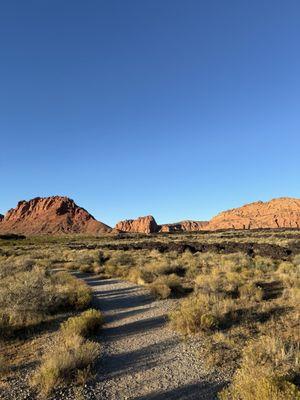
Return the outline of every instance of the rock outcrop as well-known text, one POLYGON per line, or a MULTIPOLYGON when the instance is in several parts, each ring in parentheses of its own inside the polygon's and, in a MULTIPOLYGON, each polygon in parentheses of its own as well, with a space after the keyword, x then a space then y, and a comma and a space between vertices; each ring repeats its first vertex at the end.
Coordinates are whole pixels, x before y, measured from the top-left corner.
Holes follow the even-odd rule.
POLYGON ((4 219, 4 215, 0 214, 0 222, 4 219))
POLYGON ((115 229, 122 232, 141 233, 149 234, 150 233, 155 233, 159 231, 159 227, 156 222, 153 216, 149 215, 150 216, 140 217, 134 220, 133 219, 120 221, 116 224, 115 229))
POLYGON ((111 231, 110 227, 98 221, 84 209, 76 205, 74 201, 67 197, 57 196, 41 198, 39 197, 26 201, 19 201, 17 207, 8 211, 0 223, 0 233, 12 233, 29 235, 42 234, 62 234, 67 233, 96 235, 102 233, 111 231))
POLYGON ((186 221, 181 221, 177 223, 166 224, 160 225, 160 232, 182 232, 199 231, 205 229, 205 226, 209 223, 206 221, 200 221, 184 220, 186 221))
POLYGON ((248 204, 238 208, 222 212, 212 219, 204 228, 208 230, 229 229, 247 229, 270 228, 300 228, 300 199, 288 198, 279 198, 266 202, 260 201, 248 204))

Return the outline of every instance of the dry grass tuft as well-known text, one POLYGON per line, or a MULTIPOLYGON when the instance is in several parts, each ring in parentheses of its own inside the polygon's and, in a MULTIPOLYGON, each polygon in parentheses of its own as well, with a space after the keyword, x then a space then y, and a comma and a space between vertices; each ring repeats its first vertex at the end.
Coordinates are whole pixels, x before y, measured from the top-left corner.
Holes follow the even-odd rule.
POLYGON ((72 317, 63 323, 56 340, 49 351, 45 354, 41 364, 32 377, 32 386, 36 387, 42 394, 47 395, 52 392, 54 388, 63 383, 74 381, 81 384, 85 382, 91 374, 91 366, 99 356, 100 348, 99 344, 86 339, 91 335, 94 334, 99 330, 103 323, 103 317, 99 311, 91 309, 76 317, 72 317))
POLYGON ((100 350, 99 344, 91 341, 86 340, 81 336, 76 334, 65 338, 59 337, 56 343, 53 344, 52 349, 46 353, 42 361, 41 365, 32 377, 32 385, 38 388, 38 389, 42 394, 47 395, 57 386, 62 383, 69 382, 74 380, 76 381, 89 366, 94 363, 99 354, 100 350))
POLYGON ((61 327, 61 332, 63 336, 79 335, 86 338, 96 333, 100 329, 104 322, 103 316, 99 310, 91 309, 82 313, 78 316, 72 317, 63 323, 61 327))

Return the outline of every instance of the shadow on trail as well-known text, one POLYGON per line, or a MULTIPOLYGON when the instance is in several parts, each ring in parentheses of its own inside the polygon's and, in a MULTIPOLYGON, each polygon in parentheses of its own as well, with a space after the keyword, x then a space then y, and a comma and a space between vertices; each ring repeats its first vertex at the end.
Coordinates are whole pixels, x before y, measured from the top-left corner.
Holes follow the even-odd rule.
POLYGON ((130 351, 119 354, 106 355, 102 361, 102 367, 105 371, 105 374, 101 374, 101 370, 99 379, 104 380, 116 378, 126 375, 132 375, 132 374, 150 369, 158 365, 160 358, 162 352, 166 352, 173 348, 176 344, 173 340, 168 340, 153 344, 134 351, 130 351))
POLYGON ((103 328, 103 332, 106 336, 106 341, 114 341, 124 337, 134 336, 134 335, 145 332, 150 332, 151 330, 159 328, 165 325, 167 319, 163 316, 158 317, 154 317, 140 320, 116 327, 103 328))
POLYGON ((225 385, 224 383, 214 382, 210 382, 202 381, 202 382, 187 385, 167 391, 159 391, 143 396, 135 397, 133 400, 189 400, 217 400, 217 394, 225 385))
POLYGON ((128 287, 115 289, 105 290, 101 290, 101 286, 116 284, 121 281, 113 279, 107 280, 102 280, 98 278, 94 277, 84 277, 84 280, 90 285, 96 287, 100 286, 99 290, 94 290, 93 295, 93 301, 94 305, 98 306, 102 311, 107 312, 112 312, 124 309, 133 309, 136 307, 144 306, 151 303, 153 300, 150 295, 146 294, 138 294, 140 287, 136 285, 128 287))
MULTIPOLYGON (((122 320, 122 319, 145 313, 145 308, 137 309, 139 308, 123 312, 119 312, 118 314, 108 315, 105 318, 106 323, 110 323, 116 321, 122 320)), ((151 307, 154 308, 156 307, 151 307)))
POLYGON ((94 292, 94 302, 103 312, 115 311, 123 309, 129 309, 150 304, 153 300, 149 297, 144 295, 131 295, 131 296, 126 293, 124 294, 116 295, 110 298, 105 298, 105 293, 101 292, 94 292))

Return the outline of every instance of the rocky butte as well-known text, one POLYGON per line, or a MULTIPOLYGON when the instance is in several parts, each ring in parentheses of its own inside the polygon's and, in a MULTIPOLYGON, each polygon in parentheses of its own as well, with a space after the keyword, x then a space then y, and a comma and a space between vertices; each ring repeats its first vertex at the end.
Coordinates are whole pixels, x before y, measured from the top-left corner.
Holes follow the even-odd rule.
POLYGON ((108 232, 112 229, 103 223, 98 221, 83 208, 79 207, 73 200, 67 197, 56 196, 50 197, 37 197, 28 201, 20 201, 15 208, 8 211, 0 223, 0 233, 13 233, 29 235, 42 234, 51 234, 76 233, 96 235, 102 233, 108 232))
POLYGON ((270 228, 300 228, 300 199, 284 197, 265 202, 260 201, 244 205, 245 206, 222 212, 212 219, 205 227, 206 230, 231 229, 247 229, 270 228))
POLYGON ((141 233, 149 234, 150 233, 154 233, 158 232, 160 228, 159 227, 156 222, 153 216, 149 215, 149 216, 140 217, 136 219, 132 219, 126 220, 121 221, 116 224, 115 229, 122 232, 141 233))

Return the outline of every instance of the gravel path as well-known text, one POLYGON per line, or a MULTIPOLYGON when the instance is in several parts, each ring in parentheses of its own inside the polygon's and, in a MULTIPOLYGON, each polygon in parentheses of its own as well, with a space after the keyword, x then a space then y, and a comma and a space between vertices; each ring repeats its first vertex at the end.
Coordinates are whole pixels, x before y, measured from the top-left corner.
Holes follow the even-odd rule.
POLYGON ((94 307, 100 308, 104 312, 106 322, 99 340, 102 346, 103 353, 97 369, 97 373, 94 386, 88 389, 90 398, 110 400, 130 400, 186 399, 212 400, 217 398, 216 394, 222 385, 221 379, 207 374, 198 353, 199 341, 182 341, 168 326, 166 319, 167 312, 176 304, 176 300, 153 301, 145 289, 130 283, 115 279, 101 280, 94 276, 90 276, 83 279, 94 289, 94 307))

